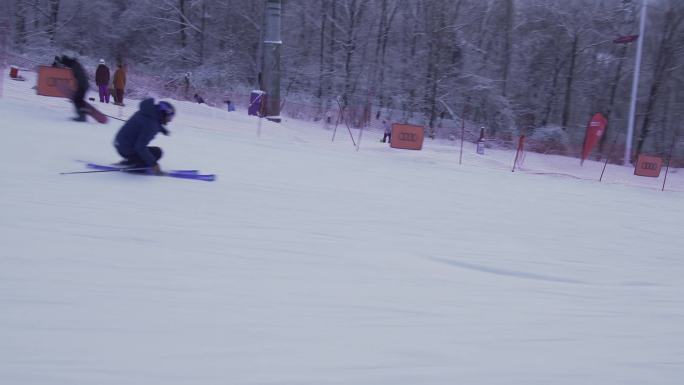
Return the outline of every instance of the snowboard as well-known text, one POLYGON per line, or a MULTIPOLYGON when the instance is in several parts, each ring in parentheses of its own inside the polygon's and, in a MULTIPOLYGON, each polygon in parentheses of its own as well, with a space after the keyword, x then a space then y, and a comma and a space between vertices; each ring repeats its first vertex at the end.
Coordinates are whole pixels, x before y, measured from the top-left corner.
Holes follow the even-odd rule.
MULTIPOLYGON (((102 124, 106 124, 108 120, 108 117, 93 106, 89 103, 84 100, 83 102, 85 107, 84 112, 86 115, 90 116, 98 122, 102 124)), ((70 100, 75 91, 68 86, 68 84, 58 83, 57 84, 58 89, 65 95, 67 95, 70 100)))
POLYGON ((86 107, 85 113, 90 116, 94 119, 99 123, 104 124, 106 124, 108 120, 108 117, 104 114, 91 105, 90 103, 84 102, 86 107))

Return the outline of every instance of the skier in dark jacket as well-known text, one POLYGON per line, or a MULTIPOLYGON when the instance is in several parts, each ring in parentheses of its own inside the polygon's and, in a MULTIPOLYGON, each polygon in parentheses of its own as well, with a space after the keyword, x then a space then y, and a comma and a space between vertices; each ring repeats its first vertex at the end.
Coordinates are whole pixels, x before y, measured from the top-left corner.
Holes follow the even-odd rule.
POLYGON ((99 98, 101 103, 109 103, 110 99, 109 85, 110 77, 110 70, 105 64, 105 60, 100 58, 99 64, 96 70, 96 83, 98 87, 99 93, 99 98))
POLYGON ((151 97, 140 102, 140 109, 124 124, 115 137, 114 145, 117 151, 124 159, 120 164, 137 168, 144 168, 155 174, 162 174, 158 161, 162 156, 161 148, 148 145, 159 132, 169 136, 169 132, 164 126, 170 122, 175 114, 175 108, 169 103, 161 100, 157 105, 151 97))
POLYGON ((81 122, 85 122, 86 118, 87 104, 84 99, 86 93, 89 87, 89 81, 85 70, 75 57, 75 55, 63 55, 56 64, 60 64, 71 69, 77 84, 77 89, 72 96, 71 99, 76 110, 77 116, 73 120, 81 122))

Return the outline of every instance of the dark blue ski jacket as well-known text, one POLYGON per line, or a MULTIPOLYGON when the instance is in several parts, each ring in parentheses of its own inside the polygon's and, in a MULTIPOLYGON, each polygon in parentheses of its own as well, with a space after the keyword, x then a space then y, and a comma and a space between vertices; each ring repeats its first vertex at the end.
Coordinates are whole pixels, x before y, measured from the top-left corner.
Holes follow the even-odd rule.
POLYGON ((168 136, 168 132, 160 122, 160 114, 153 98, 144 99, 140 104, 140 108, 121 128, 117 134, 114 141, 114 145, 120 154, 124 156, 129 156, 136 155, 145 162, 146 166, 154 166, 156 163, 155 157, 151 154, 147 146, 151 142, 159 131, 168 136))

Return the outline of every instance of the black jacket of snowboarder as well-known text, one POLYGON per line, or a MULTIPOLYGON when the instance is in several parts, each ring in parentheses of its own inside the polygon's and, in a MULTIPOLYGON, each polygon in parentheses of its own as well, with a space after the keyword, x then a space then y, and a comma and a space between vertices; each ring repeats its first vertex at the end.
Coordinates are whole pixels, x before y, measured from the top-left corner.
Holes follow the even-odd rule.
POLYGON ((66 56, 62 56, 61 60, 61 64, 71 69, 75 79, 77 82, 78 91, 82 92, 84 94, 89 87, 89 83, 88 78, 86 72, 80 63, 75 59, 66 56))
POLYGON ((125 156, 136 155, 145 162, 147 166, 155 166, 156 160, 147 146, 153 140, 157 133, 161 132, 168 136, 168 132, 160 122, 161 117, 153 98, 144 99, 140 104, 140 108, 120 129, 115 138, 114 144, 120 154, 125 156))

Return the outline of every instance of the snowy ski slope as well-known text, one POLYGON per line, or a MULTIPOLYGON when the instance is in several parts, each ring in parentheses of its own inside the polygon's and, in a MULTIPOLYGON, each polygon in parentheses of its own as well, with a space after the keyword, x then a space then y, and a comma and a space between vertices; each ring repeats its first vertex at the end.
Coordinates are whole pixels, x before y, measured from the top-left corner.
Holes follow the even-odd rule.
MULTIPOLYGON (((428 141, 421 152, 394 150, 379 142, 379 132, 365 132, 358 152, 342 130, 332 144, 330 132, 316 124, 286 119, 282 124, 261 122, 242 111, 230 113, 203 105, 175 101, 179 116, 170 126, 172 135, 154 140, 164 149, 163 168, 196 168, 219 176, 213 183, 113 173, 62 175, 58 172, 84 169, 77 159, 107 164, 119 160, 110 144, 121 122, 79 124, 70 121, 72 107, 65 100, 35 96, 31 73, 27 82, 5 81, 0 113, 0 383, 10 385, 163 385, 276 384, 357 385, 634 384, 680 385, 684 376, 684 173, 671 171, 666 192, 659 191, 663 180, 634 177, 630 168, 609 165, 603 184, 597 181, 602 164, 528 154, 522 172, 510 173, 513 152, 489 150, 481 157, 467 144, 463 165, 458 165, 457 143, 428 141)), ((125 108, 95 104, 108 114, 124 117, 134 112, 138 102, 129 100, 125 108)))

